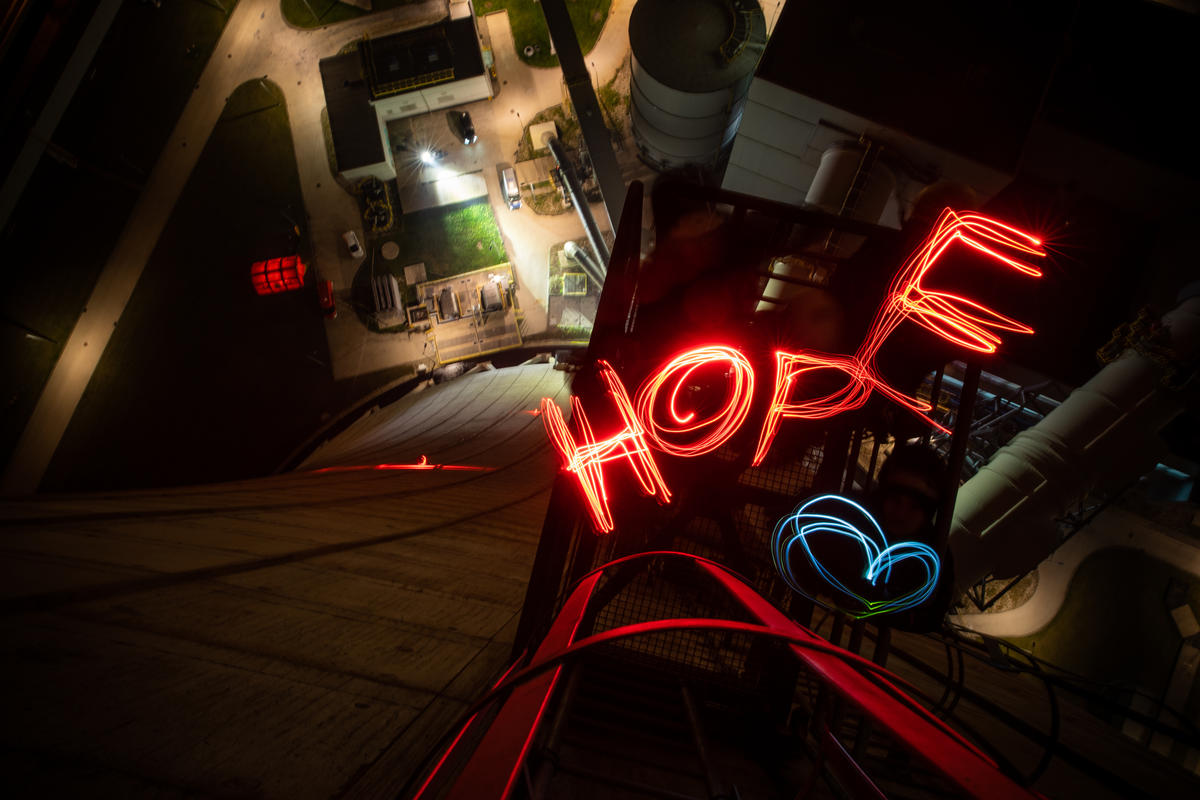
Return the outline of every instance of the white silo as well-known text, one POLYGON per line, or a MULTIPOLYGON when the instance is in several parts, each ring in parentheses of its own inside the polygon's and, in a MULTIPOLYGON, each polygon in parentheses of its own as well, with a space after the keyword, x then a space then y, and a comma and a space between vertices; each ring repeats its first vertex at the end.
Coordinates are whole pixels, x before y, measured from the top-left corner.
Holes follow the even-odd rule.
POLYGON ((631 114, 634 132, 641 157, 660 170, 689 165, 710 166, 715 164, 736 133, 749 87, 766 39, 764 15, 756 0, 639 0, 630 15, 629 30, 631 53, 631 114))

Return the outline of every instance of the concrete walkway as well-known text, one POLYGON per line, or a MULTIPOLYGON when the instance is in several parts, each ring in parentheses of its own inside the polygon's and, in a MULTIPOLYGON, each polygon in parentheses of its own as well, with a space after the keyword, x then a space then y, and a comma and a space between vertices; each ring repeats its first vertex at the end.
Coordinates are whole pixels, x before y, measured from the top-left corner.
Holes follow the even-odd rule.
POLYGON ((628 23, 636 0, 613 0, 610 10, 610 14, 600 37, 592 51, 584 55, 585 63, 594 70, 598 85, 602 85, 612 79, 616 72, 627 61, 629 54, 628 23))
POLYGON ((1070 583, 1080 564, 1093 553, 1109 548, 1119 547, 1137 550, 1192 575, 1200 577, 1200 548, 1154 529, 1143 519, 1120 509, 1110 508, 1094 520, 1038 567, 1038 584, 1033 596, 1019 607, 1007 611, 988 614, 964 614, 951 617, 951 621, 978 632, 999 637, 1029 636, 1046 627, 1058 613, 1066 597, 1070 583))
MULTIPOLYGON (((317 62, 357 38, 430 23, 444 16, 446 4, 439 0, 405 6, 314 30, 297 30, 283 21, 278 0, 240 0, 118 240, 18 442, 0 485, 3 494, 23 494, 35 491, 204 146, 235 86, 261 76, 279 85, 285 94, 317 273, 334 282, 336 292, 346 294, 358 265, 339 246, 341 232, 361 227, 357 205, 330 174, 319 116, 324 104, 317 62)), ((550 244, 577 236, 573 215, 536 218, 527 210, 506 218, 492 170, 482 169, 513 263, 518 269, 527 332, 545 329, 545 266, 550 244)), ((492 108, 505 133, 499 148, 515 148, 521 122, 561 99, 559 71, 530 69, 517 59, 506 14, 486 18, 503 86, 492 108)), ((423 343, 419 338, 370 334, 349 312, 326 324, 335 380, 419 360, 423 343)), ((633 0, 618 0, 593 57, 601 74, 614 72, 628 50, 627 21, 633 0)))

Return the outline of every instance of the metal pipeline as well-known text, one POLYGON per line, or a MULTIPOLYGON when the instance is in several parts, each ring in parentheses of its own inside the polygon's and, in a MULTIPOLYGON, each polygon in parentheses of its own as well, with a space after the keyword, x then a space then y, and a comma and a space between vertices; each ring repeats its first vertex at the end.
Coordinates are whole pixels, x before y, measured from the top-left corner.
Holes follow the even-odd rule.
MULTIPOLYGON (((1021 433, 995 454, 990 462, 959 489, 949 541, 955 562, 955 583, 961 592, 986 576, 1009 577, 1033 568, 1057 548, 1059 536, 1055 520, 1091 489, 1111 490, 1125 486, 1154 467, 1167 449, 1157 433, 1188 406, 1187 392, 1162 385, 1166 366, 1131 346, 1035 426, 1021 433)), ((1162 318, 1176 360, 1186 364, 1200 352, 1200 282, 1182 291, 1179 306, 1162 318)))
POLYGON ((589 250, 577 247, 573 241, 567 241, 564 246, 565 255, 581 267, 592 281, 601 287, 605 284, 606 273, 589 250))
POLYGON ((556 164, 563 174, 569 194, 599 264, 599 281, 602 286, 610 256, 610 252, 593 217, 586 197, 582 190, 572 167, 558 138, 552 135, 545 135, 542 140, 550 150, 556 164))

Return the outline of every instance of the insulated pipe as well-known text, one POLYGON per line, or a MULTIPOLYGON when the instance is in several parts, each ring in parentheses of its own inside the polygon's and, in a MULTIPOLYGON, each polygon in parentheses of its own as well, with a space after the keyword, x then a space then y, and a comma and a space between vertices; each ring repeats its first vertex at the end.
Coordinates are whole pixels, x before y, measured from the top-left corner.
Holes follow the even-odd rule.
POLYGON ((592 281, 599 286, 604 286, 606 273, 597 262, 592 253, 575 245, 573 241, 567 241, 564 246, 565 255, 581 267, 592 281))
MULTIPOLYGON (((1131 346, 1070 396, 1038 424, 1014 437, 989 463, 959 489, 950 535, 957 588, 962 592, 986 576, 1010 577, 1032 569, 1052 552, 1060 542, 1055 517, 1062 515, 1091 488, 1115 489, 1126 485, 1155 466, 1166 448, 1157 433, 1188 406, 1184 391, 1172 391, 1162 385, 1164 367, 1131 346)), ((1200 283, 1193 283, 1180 294, 1181 305, 1163 317, 1176 359, 1185 363, 1200 353, 1200 283)))
POLYGON ((543 142, 550 150, 558 167, 562 173, 574 206, 598 261, 600 270, 600 282, 602 286, 610 256, 609 250, 592 215, 587 199, 580 186, 572 166, 568 160, 560 142, 556 136, 547 134, 543 138, 543 142))

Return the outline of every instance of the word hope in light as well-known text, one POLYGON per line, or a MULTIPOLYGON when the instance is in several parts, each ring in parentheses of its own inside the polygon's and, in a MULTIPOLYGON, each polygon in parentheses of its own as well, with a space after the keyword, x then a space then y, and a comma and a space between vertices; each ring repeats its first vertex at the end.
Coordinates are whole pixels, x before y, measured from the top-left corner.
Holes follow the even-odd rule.
POLYGON ((904 611, 924 603, 934 593, 940 574, 940 560, 934 548, 921 542, 905 541, 890 544, 875 518, 860 504, 839 495, 827 494, 808 499, 777 524, 771 540, 771 550, 775 568, 793 590, 811 597, 793 569, 793 549, 798 543, 803 551, 807 565, 831 587, 856 602, 857 607, 843 610, 857 618, 904 611), (822 550, 821 543, 840 538, 857 545, 864 565, 859 577, 881 591, 891 579, 893 566, 905 561, 915 561, 923 569, 924 579, 908 592, 888 599, 867 599, 845 585, 842 577, 827 566, 813 549, 814 541, 818 551, 822 550))
MULTIPOLYGON (((809 350, 775 352, 775 382, 751 464, 762 464, 784 419, 825 419, 863 407, 875 390, 926 420, 931 426, 947 431, 926 414, 932 407, 889 386, 879 374, 874 361, 887 339, 906 318, 954 344, 983 353, 994 353, 1001 341, 997 331, 1031 334, 1033 329, 968 298, 928 288, 923 282, 949 246, 958 242, 1030 278, 1042 275, 1036 268, 1000 251, 1003 247, 1025 255, 1045 256, 1038 238, 981 215, 945 210, 927 239, 900 269, 859 348, 852 356, 809 350), (839 371, 847 380, 841 388, 820 397, 791 401, 816 370, 839 371)), ((602 466, 609 461, 626 461, 646 494, 668 504, 671 494, 654 460, 650 447, 678 457, 695 457, 716 450, 736 433, 748 416, 754 399, 755 371, 746 357, 730 346, 713 344, 688 350, 671 358, 640 386, 633 402, 610 363, 598 362, 599 376, 623 426, 616 435, 597 441, 577 396, 571 402, 580 441, 573 438, 557 405, 547 397, 541 401, 541 415, 549 437, 562 458, 565 469, 577 476, 597 531, 608 532, 614 528, 602 466), (727 389, 720 407, 698 418, 696 411, 685 408, 681 392, 694 386, 698 370, 722 368, 727 389)))

